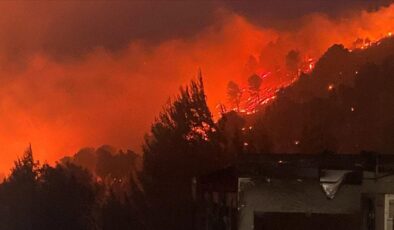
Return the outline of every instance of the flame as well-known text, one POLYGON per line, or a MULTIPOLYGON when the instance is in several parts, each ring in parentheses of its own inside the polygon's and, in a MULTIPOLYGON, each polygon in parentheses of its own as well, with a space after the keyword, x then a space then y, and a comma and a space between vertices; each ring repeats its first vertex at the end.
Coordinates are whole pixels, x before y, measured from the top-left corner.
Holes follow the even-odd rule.
MULTIPOLYGON (((294 77, 290 81, 279 83, 272 87, 266 87, 260 91, 259 97, 254 97, 250 96, 241 103, 242 107, 239 112, 249 115, 256 113, 261 105, 266 105, 275 100, 278 89, 286 87, 290 85, 296 81, 302 73, 310 73, 313 71, 317 58, 306 57, 308 58, 304 58, 296 75, 291 75, 289 72, 285 73, 286 77, 290 76, 294 77)), ((376 46, 380 44, 380 40, 391 37, 393 33, 389 32, 384 35, 385 36, 375 38, 377 39, 373 41, 366 39, 363 40, 357 39, 357 41, 362 41, 361 45, 359 42, 355 43, 353 49, 349 49, 350 52, 353 52, 357 50, 363 50, 368 48, 372 46, 376 46)), ((272 72, 265 72, 261 70, 259 76, 264 79, 270 76, 272 72)), ((334 90, 335 86, 334 84, 330 84, 327 86, 327 90, 330 91, 334 90)), ((279 71, 276 72, 283 75, 284 74, 279 71)), ((359 71, 355 71, 355 75, 357 75, 359 71)), ((351 110, 353 113, 354 109, 352 106, 351 110)), ((244 93, 247 88, 243 88, 244 93)), ((279 76, 278 78, 283 78, 283 76, 279 76)), ((342 75, 341 71, 338 75, 342 75)))
MULTIPOLYGON (((298 79, 301 73, 309 73, 313 71, 317 60, 330 46, 336 43, 344 44, 351 52, 358 50, 363 50, 373 46, 379 45, 381 39, 393 36, 392 32, 394 28, 394 4, 373 12, 368 12, 364 11, 352 17, 345 20, 332 20, 322 15, 310 15, 305 16, 305 22, 303 26, 295 32, 290 32, 276 31, 278 39, 270 43, 267 47, 263 47, 260 56, 256 54, 257 50, 249 57, 247 66, 248 70, 247 74, 257 73, 265 78, 258 98, 247 95, 244 90, 240 112, 247 114, 254 114, 261 105, 267 104, 274 100, 276 93, 279 89, 290 85, 298 79), (296 48, 303 56, 296 74, 285 70, 284 59, 287 51, 296 48), (271 73, 266 76, 265 73, 271 73)), ((248 75, 243 74, 232 77, 244 82, 248 75)), ((326 87, 330 91, 334 89, 334 85, 330 85, 326 87)), ((356 70, 355 75, 359 74, 356 70)))

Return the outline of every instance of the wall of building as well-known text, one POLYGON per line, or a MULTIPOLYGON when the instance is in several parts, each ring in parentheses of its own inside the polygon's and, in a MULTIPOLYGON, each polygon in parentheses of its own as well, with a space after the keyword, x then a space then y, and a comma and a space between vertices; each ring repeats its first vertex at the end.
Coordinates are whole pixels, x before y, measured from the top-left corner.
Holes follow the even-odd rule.
POLYGON ((366 172, 365 171, 364 176, 362 191, 364 193, 374 193, 389 194, 393 194, 394 192, 394 175, 386 176, 384 174, 380 175, 377 176, 378 179, 374 179, 375 177, 374 173, 370 173, 366 172))
POLYGON ((318 180, 294 180, 290 181, 282 180, 266 180, 262 181, 250 180, 244 178, 240 178, 239 187, 239 199, 238 203, 239 215, 238 230, 249 230, 253 229, 254 215, 255 212, 295 212, 308 213, 355 214, 360 212, 361 189, 361 185, 342 185, 334 199, 331 200, 326 197, 320 185, 318 180))
POLYGON ((390 215, 390 201, 394 200, 394 196, 391 194, 394 194, 394 175, 386 175, 382 174, 377 176, 377 179, 374 179, 376 174, 372 173, 365 172, 364 177, 362 189, 362 193, 366 194, 373 199, 374 203, 375 213, 375 230, 392 230, 392 223, 388 223, 391 221, 392 222, 390 215))

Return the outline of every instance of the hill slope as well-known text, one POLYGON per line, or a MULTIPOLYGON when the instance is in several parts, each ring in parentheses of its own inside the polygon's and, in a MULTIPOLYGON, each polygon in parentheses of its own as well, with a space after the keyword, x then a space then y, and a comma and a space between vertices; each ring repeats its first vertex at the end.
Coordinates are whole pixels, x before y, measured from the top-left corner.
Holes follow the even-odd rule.
POLYGON ((394 153, 394 38, 388 37, 365 49, 350 51, 346 49, 341 45, 335 45, 328 49, 316 64, 315 69, 309 74, 303 74, 294 84, 279 91, 276 100, 251 118, 253 129, 249 130, 245 138, 249 151, 260 152, 295 152, 316 153, 324 151, 329 151, 341 153, 356 153, 362 151, 375 151, 385 153, 394 153))

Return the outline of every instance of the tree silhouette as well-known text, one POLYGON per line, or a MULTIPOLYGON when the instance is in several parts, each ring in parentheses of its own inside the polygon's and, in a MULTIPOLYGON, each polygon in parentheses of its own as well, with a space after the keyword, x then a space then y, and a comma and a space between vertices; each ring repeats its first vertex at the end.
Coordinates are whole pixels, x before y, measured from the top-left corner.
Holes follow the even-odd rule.
MULTIPOLYGON (((145 198, 142 191, 138 189, 138 186, 136 186, 136 182, 130 181, 129 185, 132 187, 130 189, 131 193, 123 197, 120 197, 114 193, 114 191, 110 189, 109 194, 106 198, 102 208, 102 230, 125 230, 129 229, 142 230, 147 229, 144 223, 145 219, 149 218, 146 214, 146 208, 145 198)), ((129 177, 131 181, 133 177, 129 177)))
POLYGON ((260 101, 260 88, 262 83, 262 79, 256 74, 254 74, 248 78, 248 80, 249 90, 252 97, 253 97, 259 101, 260 101))
POLYGON ((299 52, 295 50, 290 50, 292 51, 289 51, 285 58, 286 62, 286 66, 287 70, 296 75, 299 68, 299 66, 301 61, 300 54, 299 52))
POLYGON ((114 169, 112 157, 116 154, 116 149, 113 147, 108 145, 104 145, 99 148, 96 151, 97 162, 96 167, 96 174, 103 180, 104 180, 111 177, 112 170, 114 169))
POLYGON ((213 120, 211 113, 206 103, 206 100, 201 73, 196 81, 191 81, 190 85, 185 88, 181 88, 178 96, 163 109, 156 121, 151 128, 151 136, 147 136, 143 147, 144 153, 144 169, 149 175, 161 177, 166 177, 173 173, 184 175, 192 176, 201 171, 201 167, 208 165, 211 160, 216 159, 220 149, 218 149, 219 136, 216 125, 213 120), (174 164, 178 163, 184 165, 185 168, 175 168, 165 163, 170 163, 174 164), (196 160, 200 161, 204 164, 200 164, 196 160), (216 152, 212 154, 212 150, 216 152), (189 168, 187 164, 191 164, 189 168))
POLYGON ((5 180, 1 187, 0 200, 1 206, 0 206, 2 215, 0 219, 0 226, 3 229, 17 230, 28 229, 36 229, 37 225, 37 221, 36 215, 38 208, 37 192, 38 188, 38 163, 34 161, 31 147, 30 145, 22 157, 16 161, 14 167, 11 171, 11 175, 5 180))
POLYGON ((239 154, 243 152, 244 141, 244 137, 242 129, 244 128, 245 124, 245 119, 241 117, 238 113, 234 111, 230 111, 221 117, 218 122, 218 126, 221 133, 225 142, 225 150, 226 155, 224 161, 228 159, 229 162, 234 162, 239 154))
POLYGON ((158 224, 160 228, 169 229, 185 229, 190 227, 192 202, 190 181, 192 177, 211 170, 217 165, 221 150, 220 136, 209 109, 207 105, 203 84, 201 72, 200 71, 197 80, 193 81, 185 88, 181 88, 178 96, 167 104, 159 115, 152 127, 150 136, 146 137, 145 143, 143 148, 144 152, 144 173, 145 181, 144 186, 150 202, 154 207, 152 216, 158 217, 154 222, 158 224))
POLYGON ((89 170, 90 172, 95 173, 97 162, 97 160, 95 150, 94 148, 82 148, 74 155, 72 160, 71 162, 75 164, 83 167, 89 170))
POLYGON ((105 202, 102 209, 102 217, 103 215, 102 224, 102 230, 119 230, 134 229, 132 225, 132 218, 131 211, 129 205, 130 205, 128 201, 121 201, 119 197, 113 193, 111 189, 110 193, 105 202))
POLYGON ((19 230, 26 229, 34 230, 61 229, 95 229, 97 221, 94 214, 98 205, 97 201, 98 195, 98 186, 93 180, 92 176, 88 171, 70 163, 59 165, 54 168, 46 164, 41 167, 34 160, 31 148, 30 146, 21 159, 17 160, 11 174, 0 187, 0 225, 1 229, 19 230))
POLYGON ((41 218, 39 218, 40 222, 40 229, 76 229, 95 229, 96 221, 94 214, 96 206, 98 190, 98 187, 93 180, 92 176, 87 170, 72 164, 68 164, 64 165, 58 165, 54 168, 48 165, 44 165, 41 169, 39 201, 40 201, 40 210, 41 218))
POLYGON ((242 94, 242 92, 239 86, 235 82, 231 81, 229 81, 227 87, 227 93, 229 101, 233 107, 234 105, 238 112, 240 109, 240 102, 242 94))

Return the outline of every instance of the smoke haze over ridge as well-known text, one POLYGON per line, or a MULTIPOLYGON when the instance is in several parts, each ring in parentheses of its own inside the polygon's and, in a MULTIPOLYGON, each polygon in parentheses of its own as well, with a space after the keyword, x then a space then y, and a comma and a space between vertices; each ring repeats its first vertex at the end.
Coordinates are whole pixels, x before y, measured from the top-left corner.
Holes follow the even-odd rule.
MULTIPOLYGON (((53 162, 65 154, 71 154, 85 146, 97 146, 108 143, 118 147, 138 150, 144 134, 168 97, 175 94, 179 86, 195 76, 198 68, 202 69, 210 106, 215 114, 215 104, 226 102, 226 84, 231 79, 243 84, 251 73, 258 71, 269 71, 283 64, 284 58, 289 50, 298 49, 302 54, 318 58, 332 43, 343 43, 349 47, 358 37, 376 39, 394 29, 394 5, 385 8, 388 2, 378 2, 371 6, 367 1, 350 1, 343 5, 318 1, 321 5, 306 1, 287 1, 286 8, 280 9, 273 1, 253 2, 247 7, 237 2, 179 2, 175 1, 151 2, 106 2, 92 3, 68 2, 44 4, 38 3, 6 2, 0 3, 0 60, 0 147, 2 160, 0 170, 7 170, 16 156, 21 154, 26 146, 31 143, 39 160, 53 162), (299 14, 288 15, 300 8, 299 14), (338 12, 327 15, 327 6, 330 12, 338 12)), ((274 87, 292 79, 269 79, 266 83, 274 87)))

